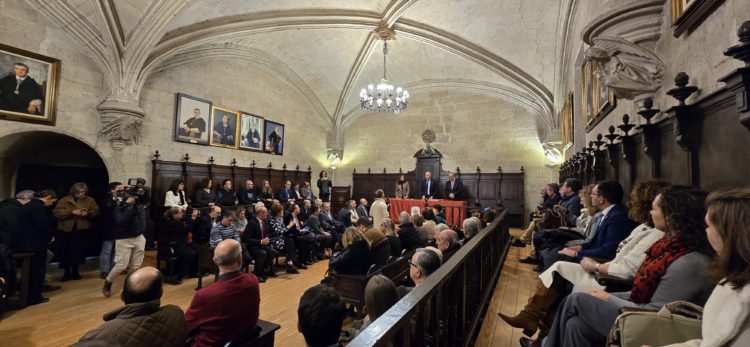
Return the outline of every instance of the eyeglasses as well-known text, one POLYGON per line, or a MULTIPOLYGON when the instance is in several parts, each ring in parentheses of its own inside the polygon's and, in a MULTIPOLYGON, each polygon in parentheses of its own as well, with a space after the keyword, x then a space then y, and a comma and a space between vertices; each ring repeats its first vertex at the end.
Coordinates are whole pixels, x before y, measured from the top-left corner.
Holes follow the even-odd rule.
POLYGON ((415 267, 421 271, 422 271, 422 268, 419 266, 415 264, 410 261, 407 261, 410 266, 414 266, 415 267))

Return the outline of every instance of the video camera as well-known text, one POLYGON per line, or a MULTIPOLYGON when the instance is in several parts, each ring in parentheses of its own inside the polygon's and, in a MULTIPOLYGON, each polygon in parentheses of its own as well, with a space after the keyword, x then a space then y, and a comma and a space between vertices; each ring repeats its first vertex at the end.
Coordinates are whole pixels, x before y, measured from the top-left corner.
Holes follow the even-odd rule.
POLYGON ((146 196, 147 192, 144 184, 138 182, 138 179, 130 178, 132 179, 128 179, 128 183, 124 190, 118 192, 118 197, 120 198, 122 205, 126 202, 129 197, 134 197, 136 200, 136 204, 144 204, 146 201, 146 196))

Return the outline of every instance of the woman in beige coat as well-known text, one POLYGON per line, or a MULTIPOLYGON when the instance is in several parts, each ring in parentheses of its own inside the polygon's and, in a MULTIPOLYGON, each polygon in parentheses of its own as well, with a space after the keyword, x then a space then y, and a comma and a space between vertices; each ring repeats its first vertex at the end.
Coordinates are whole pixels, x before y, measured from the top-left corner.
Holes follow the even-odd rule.
POLYGON ((99 208, 94 199, 87 195, 88 191, 87 184, 78 182, 72 185, 68 196, 61 199, 54 208, 53 213, 58 222, 57 228, 58 252, 60 259, 60 267, 64 269, 64 274, 61 281, 67 281, 71 279, 77 280, 81 278, 78 269, 79 265, 84 263, 85 255, 85 239, 84 232, 91 228, 91 219, 95 217, 99 214, 99 208))
POLYGON ((396 198, 404 199, 408 199, 409 197, 410 190, 409 188, 409 184, 406 180, 404 175, 400 175, 398 182, 397 180, 396 189, 396 198))

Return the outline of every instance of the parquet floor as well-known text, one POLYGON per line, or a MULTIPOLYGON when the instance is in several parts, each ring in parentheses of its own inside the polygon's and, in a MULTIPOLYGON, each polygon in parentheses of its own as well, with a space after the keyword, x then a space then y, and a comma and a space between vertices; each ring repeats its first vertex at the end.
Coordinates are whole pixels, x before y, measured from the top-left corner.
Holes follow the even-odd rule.
MULTIPOLYGON (((106 299, 100 292, 104 280, 99 279, 98 266, 96 262, 85 264, 82 272, 83 280, 62 283, 52 282, 64 286, 61 290, 45 294, 50 298, 49 302, 20 310, 8 312, 0 322, 0 345, 9 347, 22 346, 66 346, 76 342, 87 331, 101 324, 103 314, 123 305, 116 294, 121 290, 124 276, 119 276, 114 284, 112 297, 106 299)), ((286 275, 281 268, 277 268, 279 275, 260 285, 261 300, 260 311, 260 318, 282 326, 276 333, 276 346, 305 346, 302 335, 297 332, 297 305, 304 290, 319 283, 327 269, 327 261, 321 261, 295 275, 286 275)), ((186 310, 194 296, 197 279, 190 279, 177 286, 165 284, 165 290, 161 304, 174 304, 186 310)), ((155 261, 155 252, 147 252, 145 265, 153 265, 155 261)), ((213 282, 213 276, 208 276, 204 278, 204 286, 213 282)), ((48 278, 59 279, 60 275, 52 272, 48 278)))
MULTIPOLYGON (((0 322, 0 346, 66 346, 75 342, 87 331, 101 324, 103 314, 122 305, 118 297, 104 298, 100 292, 103 280, 99 279, 97 262, 85 264, 83 271, 84 279, 62 283, 62 290, 46 294, 51 300, 47 303, 30 307, 23 310, 8 312, 0 322)), ((529 265, 519 263, 518 259, 527 256, 528 248, 511 247, 505 263, 477 342, 477 346, 517 346, 522 333, 504 323, 497 315, 498 311, 515 313, 521 310, 534 289, 537 277, 529 265)), ((297 275, 282 274, 282 269, 278 269, 280 276, 261 285, 260 318, 282 325, 276 335, 276 346, 304 346, 304 340, 297 330, 296 310, 302 293, 308 288, 319 283, 327 268, 327 262, 322 260, 297 275)), ((174 304, 186 310, 195 292, 196 279, 190 279, 178 286, 166 285, 161 304, 174 304)), ((155 252, 147 252, 145 265, 155 264, 155 252)), ((113 288, 113 293, 119 293, 124 276, 119 276, 113 288)), ((50 267, 50 279, 60 278, 60 273, 50 267)), ((213 283, 213 276, 204 277, 204 285, 213 283)), ((521 230, 511 230, 511 234, 518 236, 521 230)))
MULTIPOLYGON (((524 248, 510 247, 503 268, 477 340, 476 346, 481 347, 489 346, 496 347, 502 347, 519 346, 519 339, 523 335, 521 329, 512 328, 498 316, 496 312, 502 312, 508 314, 514 314, 521 311, 536 288, 538 274, 532 270, 533 265, 522 264, 518 260, 527 256, 529 252, 529 247, 524 248)), ((516 229, 511 229, 511 235, 517 239, 523 231, 516 229)))

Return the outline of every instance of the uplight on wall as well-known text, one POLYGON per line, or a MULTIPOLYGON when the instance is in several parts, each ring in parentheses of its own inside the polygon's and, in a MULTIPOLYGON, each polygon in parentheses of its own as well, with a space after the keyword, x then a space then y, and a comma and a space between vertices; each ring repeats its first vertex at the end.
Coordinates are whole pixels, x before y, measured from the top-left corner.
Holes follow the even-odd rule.
POLYGON ((559 166, 563 161, 563 155, 561 151, 557 147, 552 144, 544 143, 542 146, 544 151, 545 159, 545 166, 551 168, 559 166))

